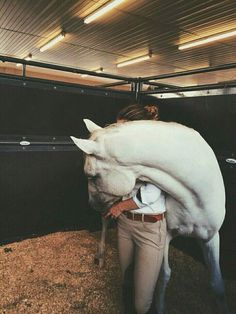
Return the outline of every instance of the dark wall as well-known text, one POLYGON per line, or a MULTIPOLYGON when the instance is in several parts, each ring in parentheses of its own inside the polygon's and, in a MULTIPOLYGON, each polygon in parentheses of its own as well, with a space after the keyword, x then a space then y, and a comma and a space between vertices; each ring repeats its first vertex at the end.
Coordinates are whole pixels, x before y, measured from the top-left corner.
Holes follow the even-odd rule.
MULTIPOLYGON (((100 220, 94 211, 88 207, 87 184, 83 172, 83 156, 79 150, 63 152, 56 151, 18 152, 4 152, 0 150, 0 200, 1 204, 0 211, 0 242, 11 238, 55 231, 70 228, 97 228, 100 220)), ((91 90, 91 94, 80 93, 65 89, 61 91, 45 88, 15 86, 8 84, 0 84, 0 135, 7 138, 13 135, 22 135, 27 136, 34 135, 67 136, 72 135, 85 138, 88 134, 82 119, 89 118, 102 126, 115 121, 117 111, 131 102, 131 97, 127 95, 100 95, 91 90)))
POLYGON ((157 102, 160 106, 160 111, 161 119, 165 121, 176 121, 183 124, 198 130, 214 150, 220 152, 225 151, 234 152, 235 154, 236 148, 235 134, 236 132, 236 95, 224 95, 220 96, 197 97, 189 98, 182 98, 157 100, 157 102))
POLYGON ((110 96, 94 95, 91 91, 91 95, 78 93, 64 90, 63 91, 50 89, 34 88, 19 86, 15 86, 0 84, 0 134, 3 135, 56 135, 76 135, 80 136, 86 133, 85 127, 82 118, 88 118, 103 126, 108 123, 114 122, 118 110, 132 101, 130 96, 120 95, 110 96))
POLYGON ((87 201, 87 186, 83 171, 82 153, 78 152, 22 152, 0 153, 0 198, 1 202, 0 217, 0 240, 12 237, 27 235, 38 234, 55 230, 70 228, 80 228, 84 226, 89 218, 89 211, 87 201))
POLYGON ((200 97, 188 98, 168 99, 156 100, 160 108, 160 116, 161 120, 178 122, 193 128, 197 130, 209 144, 213 149, 218 159, 224 179, 227 195, 227 209, 235 218, 236 208, 236 166, 225 162, 226 158, 236 158, 236 142, 235 138, 236 132, 236 95, 228 95, 224 96, 218 96, 200 97))
MULTIPOLYGON (((236 213, 236 164, 230 164, 226 162, 226 158, 236 158, 236 95, 226 95, 222 96, 214 96, 189 98, 157 99, 153 100, 159 105, 160 111, 160 119, 166 121, 175 121, 196 129, 212 147, 217 157, 223 176, 226 192, 226 215, 224 223, 221 229, 221 255, 224 273, 232 279, 232 271, 236 265, 236 233, 235 229, 236 213)), ((197 248, 189 240, 187 242, 190 250, 197 248)), ((181 245, 183 248, 183 241, 181 245)))

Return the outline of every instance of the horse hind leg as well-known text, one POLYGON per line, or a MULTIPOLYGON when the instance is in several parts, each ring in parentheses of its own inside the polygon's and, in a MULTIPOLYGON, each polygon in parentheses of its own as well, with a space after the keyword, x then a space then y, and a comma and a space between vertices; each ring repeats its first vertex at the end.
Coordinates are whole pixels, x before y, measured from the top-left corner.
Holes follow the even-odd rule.
POLYGON ((162 265, 158 281, 157 289, 156 293, 155 298, 156 307, 158 311, 158 314, 162 314, 164 313, 165 303, 165 294, 167 286, 168 283, 171 275, 171 270, 169 264, 169 260, 168 256, 169 252, 169 244, 172 238, 172 236, 167 232, 166 240, 162 265))
POLYGON ((220 268, 219 259, 220 241, 219 237, 219 233, 217 232, 208 242, 200 241, 199 241, 202 248, 205 261, 206 265, 210 272, 210 276, 211 286, 216 297, 217 306, 220 314, 227 314, 229 313, 228 309, 225 295, 224 284, 220 268))

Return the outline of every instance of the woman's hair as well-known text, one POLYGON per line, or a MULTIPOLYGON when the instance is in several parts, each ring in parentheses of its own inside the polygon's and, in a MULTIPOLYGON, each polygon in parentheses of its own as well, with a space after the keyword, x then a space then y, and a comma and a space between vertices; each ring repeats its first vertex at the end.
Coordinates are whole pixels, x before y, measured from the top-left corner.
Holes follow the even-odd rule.
POLYGON ((132 104, 122 109, 117 115, 117 120, 133 121, 136 120, 157 120, 159 119, 158 108, 156 105, 148 105, 144 106, 137 104, 132 104))

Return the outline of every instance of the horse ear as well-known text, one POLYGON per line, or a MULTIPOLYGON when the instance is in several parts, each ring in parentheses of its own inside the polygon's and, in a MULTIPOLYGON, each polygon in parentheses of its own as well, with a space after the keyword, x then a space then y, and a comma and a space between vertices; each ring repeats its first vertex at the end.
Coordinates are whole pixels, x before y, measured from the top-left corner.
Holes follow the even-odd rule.
POLYGON ((79 139, 72 136, 71 137, 71 138, 76 145, 84 152, 87 154, 98 155, 99 153, 99 146, 96 142, 91 140, 79 139))
POLYGON ((88 119, 83 119, 84 122, 89 132, 91 133, 99 129, 103 129, 102 128, 90 120, 88 119))

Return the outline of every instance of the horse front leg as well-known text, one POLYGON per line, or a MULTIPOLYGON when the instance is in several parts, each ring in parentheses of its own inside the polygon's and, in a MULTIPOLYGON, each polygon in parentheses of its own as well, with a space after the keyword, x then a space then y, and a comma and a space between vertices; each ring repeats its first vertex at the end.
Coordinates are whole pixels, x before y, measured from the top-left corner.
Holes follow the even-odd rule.
POLYGON ((208 242, 200 241, 200 244, 203 250, 203 254, 204 256, 205 262, 210 272, 211 281, 211 285, 214 292, 216 296, 216 300, 218 308, 220 314, 227 314, 229 313, 226 300, 224 287, 224 283, 223 281, 219 263, 219 256, 220 244, 219 233, 217 232, 208 242))
POLYGON ((167 286, 168 283, 171 275, 171 270, 169 264, 169 257, 168 259, 169 251, 169 245, 172 238, 171 233, 170 235, 167 231, 166 241, 164 251, 163 260, 161 269, 158 281, 157 292, 155 299, 156 307, 158 311, 158 314, 162 314, 164 313, 165 303, 165 294, 167 286))
POLYGON ((97 252, 95 258, 95 263, 99 265, 100 269, 101 268, 104 266, 105 256, 105 248, 106 236, 108 225, 108 219, 105 219, 103 216, 102 219, 102 228, 100 242, 99 240, 97 252))

